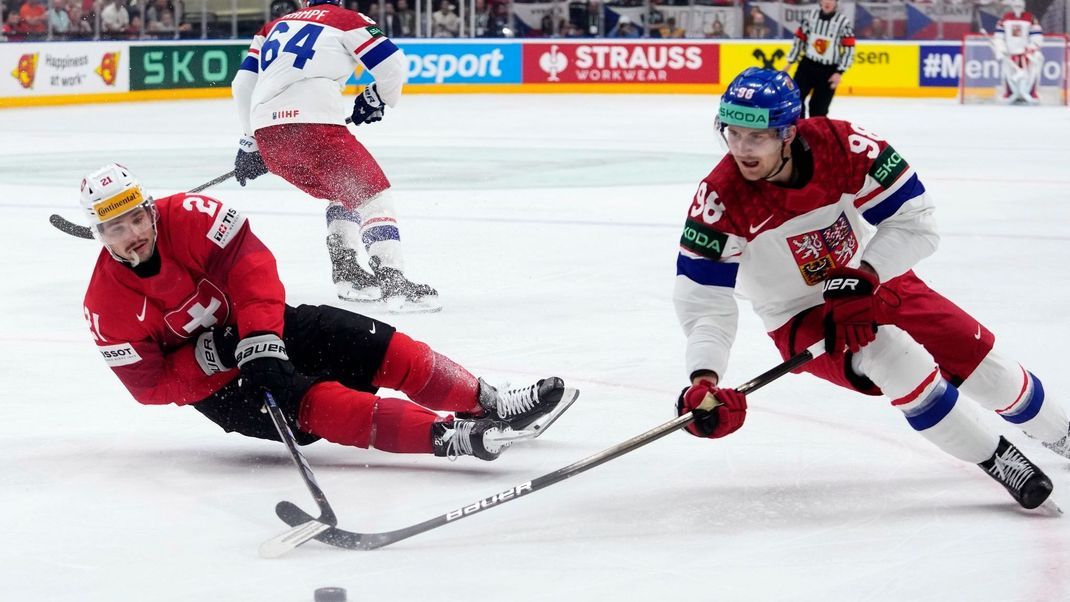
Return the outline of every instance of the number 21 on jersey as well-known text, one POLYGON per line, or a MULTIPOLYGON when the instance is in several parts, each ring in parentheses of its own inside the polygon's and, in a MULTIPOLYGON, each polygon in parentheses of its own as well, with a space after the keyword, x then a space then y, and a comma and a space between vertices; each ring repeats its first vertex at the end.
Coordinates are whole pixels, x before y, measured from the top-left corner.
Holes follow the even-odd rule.
POLYGON ((293 66, 297 69, 303 69, 308 61, 312 59, 315 54, 314 46, 319 36, 323 30, 323 26, 309 23, 291 33, 291 25, 284 21, 280 21, 272 28, 261 49, 260 58, 260 72, 264 71, 279 57, 280 53, 289 53, 294 55, 293 66))

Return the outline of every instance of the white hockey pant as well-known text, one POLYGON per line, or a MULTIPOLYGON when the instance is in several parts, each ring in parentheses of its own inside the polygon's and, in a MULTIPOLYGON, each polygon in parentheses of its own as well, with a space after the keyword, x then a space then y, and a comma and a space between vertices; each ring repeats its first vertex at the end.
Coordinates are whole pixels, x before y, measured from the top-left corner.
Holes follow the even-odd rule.
POLYGON ((904 413, 909 424, 924 437, 951 455, 971 463, 980 463, 990 458, 998 445, 998 434, 983 425, 981 410, 976 405, 960 401, 957 389, 941 377, 938 367, 931 355, 905 332, 894 326, 881 326, 874 341, 853 356, 852 368, 875 383, 899 410, 904 413))
POLYGON ((355 210, 347 210, 339 203, 334 202, 329 205, 327 211, 328 231, 332 234, 340 234, 347 247, 357 250, 362 245, 370 257, 377 257, 381 266, 403 271, 403 261, 397 217, 391 192, 387 190, 372 197, 355 210))

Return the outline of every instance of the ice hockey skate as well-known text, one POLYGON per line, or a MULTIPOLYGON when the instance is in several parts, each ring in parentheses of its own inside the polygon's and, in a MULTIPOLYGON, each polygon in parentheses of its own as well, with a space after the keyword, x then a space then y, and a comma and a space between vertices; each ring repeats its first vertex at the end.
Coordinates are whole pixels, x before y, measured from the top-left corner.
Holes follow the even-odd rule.
POLYGON ((435 422, 432 427, 432 438, 434 455, 454 460, 458 457, 467 455, 488 461, 493 461, 507 448, 511 445, 513 431, 506 422, 490 419, 455 419, 451 421, 435 422))
POLYGON ((356 250, 346 246, 342 235, 333 232, 327 238, 327 245, 332 265, 332 278, 336 286, 339 299, 345 301, 369 303, 382 301, 382 292, 379 286, 378 279, 374 275, 363 268, 359 263, 356 250))
POLYGON ((1069 433, 1060 439, 1054 442, 1042 442, 1042 445, 1049 450, 1067 459, 1070 459, 1070 433, 1069 433))
POLYGON ((547 377, 530 386, 518 388, 498 389, 479 378, 479 403, 486 411, 488 417, 499 419, 507 423, 516 431, 534 431, 537 435, 545 431, 578 397, 578 390, 566 388, 562 379, 558 377, 547 377))
POLYGON ((441 311, 442 307, 438 300, 438 291, 426 284, 418 284, 408 280, 400 270, 382 266, 378 257, 373 256, 370 260, 370 265, 374 273, 381 292, 381 296, 387 310, 392 313, 428 313, 441 311))
MULTIPOLYGON (((1001 436, 996 450, 991 458, 978 465, 1003 486, 1024 509, 1035 509, 1045 503, 1053 489, 1053 484, 1046 474, 1005 438, 1001 436)), ((1054 509, 1061 513, 1060 509, 1052 503, 1054 509)))

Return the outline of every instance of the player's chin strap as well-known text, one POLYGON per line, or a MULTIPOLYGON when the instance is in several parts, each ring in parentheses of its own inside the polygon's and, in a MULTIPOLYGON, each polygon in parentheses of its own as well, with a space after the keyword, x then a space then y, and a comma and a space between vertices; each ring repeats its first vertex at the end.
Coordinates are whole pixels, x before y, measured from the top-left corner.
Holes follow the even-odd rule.
POLYGON ((771 173, 761 179, 768 181, 775 177, 781 172, 791 159, 790 149, 786 156, 784 152, 787 145, 786 141, 782 141, 781 158, 782 159, 779 166, 771 173))

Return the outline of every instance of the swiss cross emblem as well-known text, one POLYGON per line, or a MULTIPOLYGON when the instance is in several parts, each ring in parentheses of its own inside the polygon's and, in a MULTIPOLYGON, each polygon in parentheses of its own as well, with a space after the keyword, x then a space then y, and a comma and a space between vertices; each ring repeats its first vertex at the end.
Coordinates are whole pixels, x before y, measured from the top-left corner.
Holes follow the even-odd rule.
POLYGON ((189 338, 202 331, 211 328, 216 325, 225 324, 229 316, 229 303, 223 292, 205 278, 198 282, 196 292, 177 309, 166 314, 164 318, 166 324, 173 333, 182 338, 189 338))
POLYGON ((819 38, 819 39, 814 40, 814 47, 819 55, 824 55, 829 47, 829 40, 819 38))
POLYGON ((845 266, 858 251, 859 243, 844 212, 831 225, 822 229, 787 238, 786 241, 804 280, 809 285, 815 285, 823 281, 832 268, 845 266))

